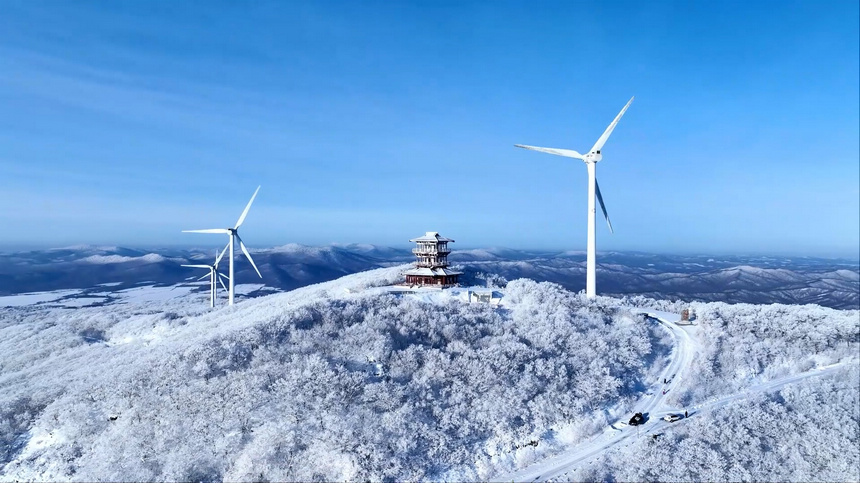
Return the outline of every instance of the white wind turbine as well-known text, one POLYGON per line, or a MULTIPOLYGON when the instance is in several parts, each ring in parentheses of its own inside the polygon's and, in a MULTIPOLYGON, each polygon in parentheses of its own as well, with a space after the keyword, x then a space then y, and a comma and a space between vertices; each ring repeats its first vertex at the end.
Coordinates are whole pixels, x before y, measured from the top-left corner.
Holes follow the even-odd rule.
POLYGON ((210 307, 214 308, 217 295, 217 286, 215 280, 217 279, 226 292, 228 289, 221 278, 227 278, 226 276, 218 272, 218 266, 228 247, 226 245, 219 255, 216 248, 215 255, 216 257, 213 265, 192 264, 188 265, 180 265, 184 267, 197 268, 204 268, 209 270, 209 274, 201 276, 198 280, 202 280, 208 276, 210 277, 210 307))
POLYGON ((599 202, 611 233, 612 227, 599 188, 596 178, 596 163, 602 159, 601 150, 617 124, 635 98, 632 97, 600 137, 588 153, 584 155, 574 150, 547 148, 515 144, 518 147, 538 151, 561 156, 579 159, 586 163, 588 174, 588 204, 587 247, 587 265, 586 296, 593 299, 596 295, 596 245, 595 222, 595 196, 599 202))
POLYGON ((233 228, 219 229, 187 230, 183 230, 183 232, 194 233, 204 233, 229 234, 229 239, 228 246, 224 249, 229 248, 229 273, 228 280, 229 284, 228 295, 229 305, 233 305, 234 301, 234 248, 235 240, 238 240, 241 249, 261 279, 262 276, 256 266, 250 254, 238 233, 238 229, 242 225, 261 186, 258 187, 233 228))

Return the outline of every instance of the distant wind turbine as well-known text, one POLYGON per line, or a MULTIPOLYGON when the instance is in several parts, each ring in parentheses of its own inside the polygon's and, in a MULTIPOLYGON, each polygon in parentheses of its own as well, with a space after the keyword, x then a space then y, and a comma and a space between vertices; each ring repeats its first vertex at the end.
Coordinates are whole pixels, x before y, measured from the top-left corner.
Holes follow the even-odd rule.
POLYGON ((217 249, 215 251, 215 261, 213 265, 204 265, 200 264, 186 265, 180 265, 184 267, 197 268, 204 268, 209 270, 209 274, 201 276, 198 280, 202 280, 208 276, 210 277, 210 307, 214 308, 217 295, 217 286, 215 280, 217 279, 226 292, 228 289, 221 278, 227 278, 226 276, 218 272, 218 266, 220 261, 229 247, 229 245, 223 249, 219 256, 217 249))
POLYGON ((588 153, 583 155, 573 150, 539 147, 516 144, 516 147, 567 157, 579 159, 585 162, 588 172, 588 204, 587 247, 587 265, 586 296, 593 299, 596 295, 596 245, 595 222, 595 196, 599 202, 611 233, 613 232, 612 227, 596 178, 596 163, 602 160, 601 149, 613 131, 615 127, 634 99, 632 97, 600 137, 588 153))
POLYGON ((258 187, 233 228, 219 229, 187 230, 183 230, 183 232, 192 233, 202 233, 229 234, 229 240, 228 244, 229 252, 229 273, 228 280, 229 284, 228 295, 229 305, 234 305, 234 284, 235 280, 234 273, 234 248, 235 240, 238 240, 241 249, 259 276, 262 277, 250 254, 238 233, 238 229, 242 225, 261 186, 258 187))

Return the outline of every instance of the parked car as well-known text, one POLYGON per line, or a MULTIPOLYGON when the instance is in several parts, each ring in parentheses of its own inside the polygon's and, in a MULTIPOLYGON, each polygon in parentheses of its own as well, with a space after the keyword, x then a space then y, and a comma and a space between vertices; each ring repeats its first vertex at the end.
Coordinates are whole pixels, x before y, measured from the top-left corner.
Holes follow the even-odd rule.
POLYGON ((682 417, 685 417, 681 414, 667 414, 669 415, 665 415, 662 419, 665 421, 670 422, 674 422, 684 418, 682 417))
POLYGON ((635 413, 633 417, 629 420, 629 425, 634 426, 640 425, 641 424, 645 421, 644 417, 642 413, 635 413))

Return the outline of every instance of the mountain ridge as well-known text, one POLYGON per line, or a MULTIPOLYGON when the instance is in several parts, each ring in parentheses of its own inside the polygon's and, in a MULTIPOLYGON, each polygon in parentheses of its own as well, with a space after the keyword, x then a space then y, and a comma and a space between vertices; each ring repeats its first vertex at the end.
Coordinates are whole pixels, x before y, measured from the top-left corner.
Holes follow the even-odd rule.
MULTIPOLYGON (((646 254, 642 252, 604 252, 598 258, 598 292, 607 295, 644 295, 659 299, 760 303, 816 304, 839 309, 860 309, 860 266, 855 261, 806 257, 768 257, 646 254)), ((6 295, 76 288, 89 288, 108 283, 127 289, 145 280, 161 286, 183 283, 197 277, 196 272, 180 266, 184 263, 212 263, 216 249, 150 249, 87 245, 43 250, 0 253, 0 295, 6 295)), ((335 279, 348 274, 414 261, 410 250, 366 244, 336 244, 321 246, 287 244, 280 246, 250 250, 264 277, 261 281, 247 262, 237 258, 236 267, 237 283, 256 284, 263 283, 272 289, 283 291, 335 279)), ((585 256, 577 252, 543 252, 491 247, 452 251, 450 262, 465 271, 464 282, 486 284, 488 274, 496 280, 523 278, 559 283, 570 291, 583 290, 585 278, 585 256)))

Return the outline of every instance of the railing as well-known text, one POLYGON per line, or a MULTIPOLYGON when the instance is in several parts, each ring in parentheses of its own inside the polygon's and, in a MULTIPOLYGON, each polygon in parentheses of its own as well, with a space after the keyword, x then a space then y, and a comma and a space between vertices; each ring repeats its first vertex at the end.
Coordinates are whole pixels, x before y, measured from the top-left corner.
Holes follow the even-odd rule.
POLYGON ((412 253, 416 255, 446 255, 451 253, 451 250, 446 248, 432 249, 434 248, 412 248, 412 253))

